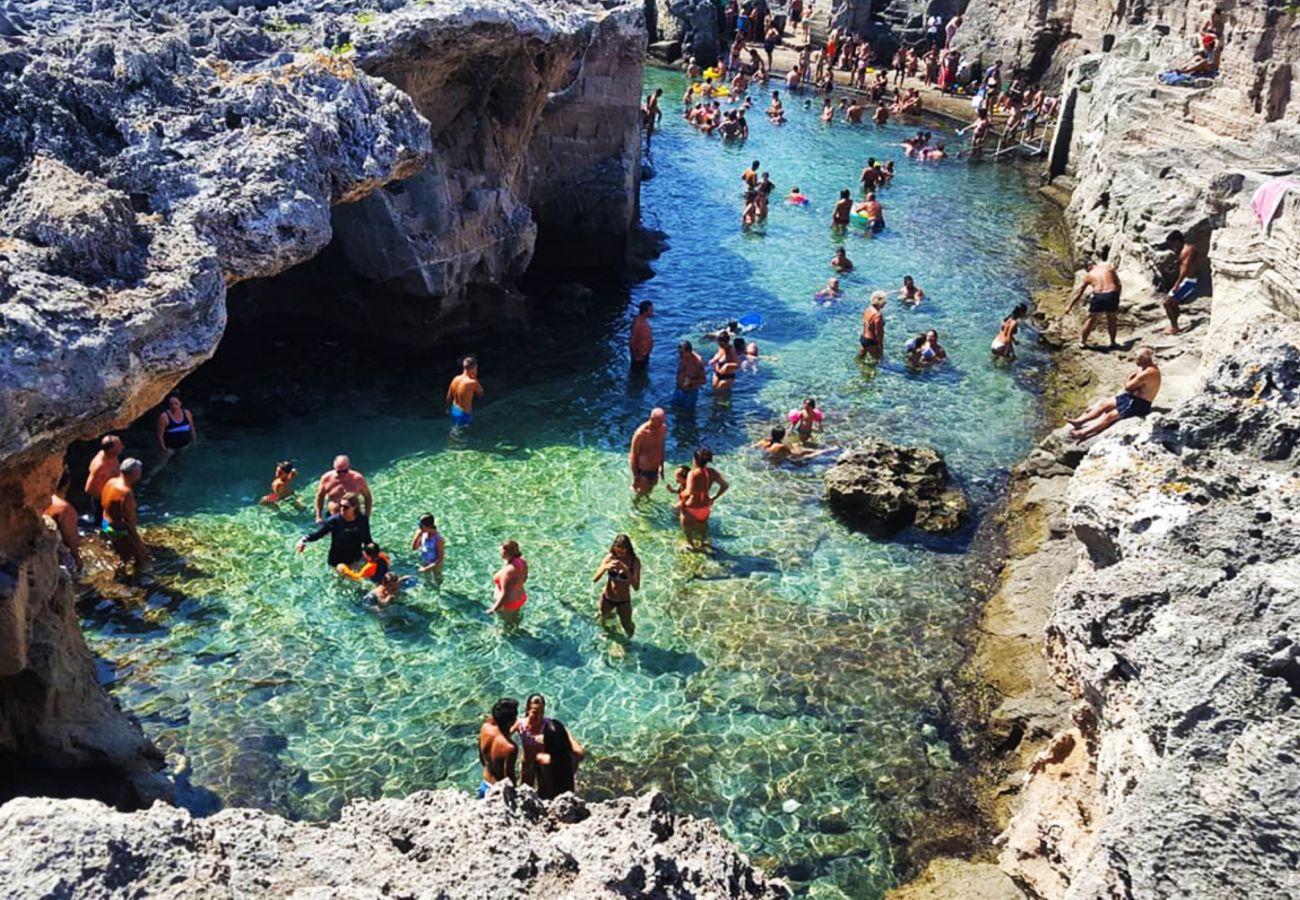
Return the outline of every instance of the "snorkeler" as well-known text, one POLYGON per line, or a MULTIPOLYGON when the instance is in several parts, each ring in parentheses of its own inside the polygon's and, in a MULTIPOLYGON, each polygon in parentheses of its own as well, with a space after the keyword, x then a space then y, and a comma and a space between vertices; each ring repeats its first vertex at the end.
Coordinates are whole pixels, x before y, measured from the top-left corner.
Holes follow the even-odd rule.
POLYGON ((462 361, 462 373, 454 377, 449 386, 445 400, 445 411, 450 417, 455 428, 466 428, 472 423, 473 402, 476 397, 480 398, 485 394, 478 378, 478 359, 472 355, 466 355, 462 361))

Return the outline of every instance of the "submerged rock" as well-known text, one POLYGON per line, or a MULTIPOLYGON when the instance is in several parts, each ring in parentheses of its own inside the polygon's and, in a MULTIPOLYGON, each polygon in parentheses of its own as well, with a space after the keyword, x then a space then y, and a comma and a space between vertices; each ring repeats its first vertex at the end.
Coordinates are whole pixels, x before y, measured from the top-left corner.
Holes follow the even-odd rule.
POLYGON ((932 533, 946 533, 958 529, 969 517, 969 502, 959 488, 950 485, 950 475, 941 455, 930 447, 898 446, 875 438, 860 447, 844 452, 827 471, 825 479, 828 500, 835 513, 854 526, 873 532, 891 533, 910 526, 932 533))
POLYGON ((203 819, 161 804, 142 812, 121 815, 94 801, 14 800, 0 809, 0 883, 15 896, 65 895, 91 899, 124 896, 225 897, 453 897, 461 899, 539 896, 563 897, 785 898, 791 895, 782 883, 771 881, 728 843, 714 823, 674 814, 661 793, 588 805, 570 794, 545 803, 530 789, 504 784, 480 801, 455 790, 417 793, 405 798, 355 802, 344 809, 338 821, 323 825, 289 821, 261 811, 233 808, 203 819))

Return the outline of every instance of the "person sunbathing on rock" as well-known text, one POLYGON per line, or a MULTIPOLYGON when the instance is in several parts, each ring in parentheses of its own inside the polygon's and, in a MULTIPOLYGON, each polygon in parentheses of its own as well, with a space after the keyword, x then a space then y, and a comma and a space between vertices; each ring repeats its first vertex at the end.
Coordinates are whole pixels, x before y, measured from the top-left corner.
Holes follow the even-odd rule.
POLYGON ((1121 419, 1146 416, 1152 411, 1152 404, 1161 387, 1161 374, 1155 362, 1152 347, 1142 346, 1137 352, 1135 359, 1136 367, 1126 378, 1123 391, 1114 397, 1100 401, 1079 417, 1065 419, 1073 428, 1070 435, 1078 442, 1099 434, 1121 419))

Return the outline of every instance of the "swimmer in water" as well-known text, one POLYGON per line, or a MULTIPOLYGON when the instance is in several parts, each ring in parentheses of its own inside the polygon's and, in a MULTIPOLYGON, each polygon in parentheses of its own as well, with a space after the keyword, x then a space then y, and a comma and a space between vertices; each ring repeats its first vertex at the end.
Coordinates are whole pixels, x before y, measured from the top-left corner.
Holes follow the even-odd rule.
POLYGON ((259 502, 264 505, 275 505, 286 500, 292 499, 297 506, 301 507, 301 500, 294 494, 293 483, 297 476, 297 471, 292 462, 282 461, 277 464, 270 491, 259 502))
POLYGON ((709 365, 713 373, 713 387, 716 392, 729 392, 733 388, 740 361, 732 344, 729 334, 719 334, 717 338, 718 350, 710 360, 709 365))
POLYGON ((742 214, 742 232, 749 232, 754 225, 760 220, 759 195, 758 190, 748 190, 745 196, 745 205, 742 214))
POLYGON ((842 189, 833 210, 832 217, 832 230, 837 233, 843 233, 847 228, 852 210, 852 197, 850 189, 842 189))
POLYGON ((104 486, 101 497, 103 516, 101 531, 109 540, 122 565, 133 564, 137 575, 147 568, 149 560, 147 549, 138 531, 138 512, 134 489, 143 475, 143 466, 140 460, 129 458, 121 461, 119 475, 109 480, 104 486))
POLYGON ((454 377, 449 386, 445 400, 445 411, 451 418, 454 428, 465 428, 471 425, 474 399, 483 397, 484 391, 478 379, 478 359, 472 355, 466 355, 462 361, 462 373, 454 377))
POLYGON ((943 362, 948 358, 946 352, 939 342, 938 332, 932 329, 926 333, 924 344, 920 351, 920 360, 923 365, 933 365, 943 362))
POLYGON ((828 281, 826 287, 820 290, 815 294, 812 301, 814 305, 826 306, 830 306, 841 299, 843 295, 840 286, 839 278, 831 277, 828 281))
POLYGON ((506 540, 501 547, 502 568, 493 576, 494 592, 494 602, 487 611, 487 615, 498 614, 508 624, 517 624, 522 616, 522 609, 528 600, 525 588, 528 575, 528 565, 523 557, 518 543, 513 540, 506 540))
POLYGON ((785 443, 786 430, 779 426, 772 429, 769 437, 759 440, 754 446, 764 451, 765 458, 776 465, 786 462, 800 462, 828 454, 839 452, 839 448, 830 447, 826 448, 814 448, 795 445, 791 446, 785 443))
POLYGON ((354 569, 345 563, 337 563, 336 570, 341 575, 355 581, 369 581, 376 584, 382 583, 385 576, 391 571, 391 562, 387 554, 375 542, 368 542, 362 546, 363 560, 360 569, 354 569))
POLYGON ((791 421, 800 440, 806 443, 812 439, 814 432, 821 433, 824 415, 821 410, 817 409, 815 397, 807 397, 801 408, 792 412, 790 416, 791 421))
POLYGON ((674 469, 674 484, 665 484, 665 489, 676 498, 672 506, 674 513, 683 529, 687 526, 683 520, 682 507, 685 490, 690 470, 689 466, 681 465, 674 469))
POLYGON ((809 202, 808 197, 801 193, 799 186, 793 186, 786 199, 787 203, 791 205, 802 206, 807 206, 809 202))
POLYGON ((641 563, 634 550, 632 542, 628 535, 620 533, 615 538, 607 554, 594 574, 592 582, 599 581, 602 577, 607 579, 599 600, 598 618, 602 623, 616 613, 628 638, 634 637, 635 627, 632 616, 632 591, 639 590, 641 581, 641 563))
POLYGON ((431 573, 437 578, 441 577, 445 560, 445 542, 438 530, 435 517, 427 513, 419 517, 418 526, 411 542, 411 549, 420 552, 420 562, 418 571, 422 574, 431 573))
POLYGON ((991 351, 994 357, 1010 360, 1015 358, 1015 337, 1022 320, 1027 315, 1028 307, 1024 302, 1016 305, 1009 314, 1002 322, 999 333, 993 340, 991 344, 991 351))
POLYGON ((852 272, 854 268, 854 264, 847 256, 845 248, 839 245, 836 249, 830 261, 831 267, 838 272, 845 273, 852 272))
POLYGON ((379 608, 386 608, 399 596, 402 588, 402 578, 393 572, 389 571, 384 576, 378 586, 367 595, 367 600, 379 608))
POLYGON ((919 305, 925 297, 925 293, 915 282, 911 275, 904 275, 902 287, 899 291, 898 295, 901 303, 908 306, 915 307, 919 305))
POLYGON ((857 206, 855 210, 857 214, 866 218, 869 230, 874 234, 880 233, 885 227, 883 207, 878 201, 874 192, 869 192, 864 201, 857 206))

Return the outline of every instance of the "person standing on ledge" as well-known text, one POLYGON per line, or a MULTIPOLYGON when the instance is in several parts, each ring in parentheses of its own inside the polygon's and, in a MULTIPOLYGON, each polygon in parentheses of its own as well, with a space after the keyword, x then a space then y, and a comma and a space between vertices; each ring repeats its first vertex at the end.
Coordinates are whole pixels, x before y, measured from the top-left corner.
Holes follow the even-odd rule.
POLYGON ((115 435, 104 435, 101 440, 99 451, 91 461, 84 490, 90 499, 92 526, 96 531, 101 527, 103 519, 103 509, 101 497, 104 488, 108 481, 120 475, 120 456, 124 448, 123 442, 115 435))
POLYGON ((445 410, 450 417, 455 428, 466 428, 471 424, 474 399, 483 397, 484 391, 478 379, 478 362, 476 356, 468 355, 462 359, 462 373, 454 377, 449 386, 445 400, 445 410))
POLYGON ((1099 434, 1119 420, 1134 417, 1143 418, 1152 411, 1152 404, 1160 389, 1162 376, 1155 362, 1152 347, 1144 346, 1138 349, 1135 360, 1136 367, 1126 378, 1123 392, 1099 402, 1080 416, 1065 419, 1073 428, 1070 436, 1078 442, 1099 434))
POLYGON ((494 604, 486 611, 490 615, 500 612, 504 621, 516 625, 521 617, 521 611, 527 600, 525 586, 528 575, 528 565, 523 557, 518 543, 514 540, 507 540, 501 546, 501 557, 504 562, 503 567, 493 576, 494 590, 494 604))
POLYGON ((635 369, 644 369, 648 367, 650 355, 654 344, 653 335, 649 321, 654 312, 653 302, 647 300, 639 303, 637 316, 633 317, 629 342, 631 357, 631 366, 635 369))
POLYGON ((629 460, 632 476, 632 489, 636 498, 649 495, 663 475, 666 435, 666 412, 661 408, 656 407, 652 411, 648 420, 637 428, 631 441, 629 460))
POLYGON ((328 534, 331 538, 327 560, 329 567, 337 569, 340 565, 353 566, 363 557, 363 546, 372 543, 368 517, 360 512, 358 495, 351 493, 344 493, 337 504, 337 511, 321 522, 315 530, 301 538, 296 545, 296 553, 303 553, 307 544, 318 540, 328 534))
POLYGON ((61 555, 67 557, 62 561, 71 573, 80 573, 84 567, 80 555, 78 526, 76 509, 66 500, 66 495, 71 485, 71 472, 65 467, 62 472, 48 507, 44 510, 43 515, 51 519, 55 524, 63 541, 65 550, 61 555))
POLYGON ((1174 230, 1166 240, 1166 246, 1178 255, 1178 272, 1173 285, 1163 303, 1170 325, 1164 330, 1164 334, 1175 335, 1180 333, 1178 322, 1182 304, 1190 303, 1196 296, 1198 289, 1198 276, 1201 263, 1201 254, 1195 246, 1186 242, 1182 231, 1174 230))
POLYGON ((1079 286, 1072 296, 1064 312, 1067 316, 1087 289, 1091 289, 1088 313, 1080 338, 1080 346, 1086 348, 1088 338, 1100 316, 1105 314, 1111 349, 1116 348, 1117 320, 1121 290, 1121 284, 1115 268, 1108 263, 1099 261, 1092 264, 1087 270, 1079 286))
POLYGON ((480 799, 484 798, 491 786, 507 779, 515 783, 518 749, 511 736, 518 717, 518 701, 511 697, 500 698, 493 706, 491 713, 481 726, 478 738, 478 754, 482 769, 481 781, 476 793, 480 799))
POLYGON ((675 406, 685 409, 694 410, 697 403, 699 391, 707 381, 703 360, 698 353, 694 351, 690 341, 683 340, 678 345, 679 358, 676 379, 676 389, 672 399, 675 406))
POLYGON ((138 459, 128 458, 121 461, 120 474, 105 484, 101 497, 104 518, 101 527, 102 532, 110 541, 112 548, 123 564, 133 563, 137 575, 148 566, 148 551, 137 529, 138 521, 136 500, 133 491, 143 474, 143 465, 138 459))
POLYGON ((328 499, 328 514, 333 515, 339 511, 340 501, 344 496, 350 494, 360 496, 364 501, 364 515, 369 518, 372 507, 372 496, 366 480, 363 474, 350 468, 349 456, 339 455, 334 458, 332 469, 321 476, 315 498, 315 520, 318 524, 324 520, 323 510, 328 499))
POLYGON ((167 398, 165 410, 159 415, 157 423, 157 434, 158 444, 166 459, 174 452, 197 444, 197 434, 192 413, 183 407, 182 401, 177 394, 172 394, 167 398))

